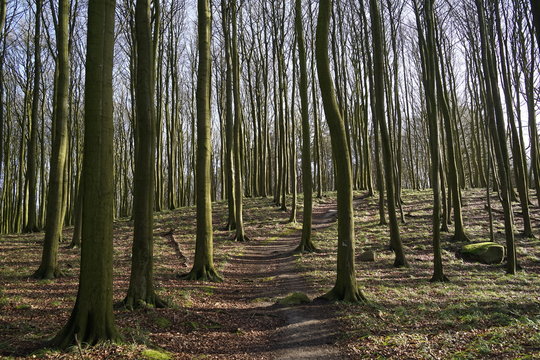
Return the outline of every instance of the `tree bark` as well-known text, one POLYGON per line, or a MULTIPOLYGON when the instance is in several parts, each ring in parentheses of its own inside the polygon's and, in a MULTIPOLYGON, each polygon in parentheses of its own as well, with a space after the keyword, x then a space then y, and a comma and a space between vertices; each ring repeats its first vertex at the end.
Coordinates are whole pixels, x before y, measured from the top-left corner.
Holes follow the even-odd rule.
POLYGON ((96 0, 89 3, 88 20, 86 78, 85 105, 85 141, 83 167, 84 201, 83 208, 83 232, 79 286, 76 303, 67 324, 51 341, 50 345, 54 347, 65 348, 78 342, 91 345, 104 341, 117 341, 121 338, 114 325, 114 318, 112 309, 113 211, 114 189, 113 178, 113 113, 112 74, 114 35, 115 0, 96 0))
POLYGON ((54 106, 54 132, 50 165, 48 195, 46 209, 46 222, 42 258, 40 266, 34 274, 35 278, 46 279, 56 278, 61 275, 57 257, 59 243, 61 239, 64 219, 63 207, 65 202, 64 183, 68 141, 68 100, 70 69, 69 64, 69 15, 70 9, 68 0, 60 0, 58 10, 58 22, 56 32, 57 54, 56 64, 57 68, 57 79, 54 106))
POLYGON ((299 89, 301 104, 302 132, 302 182, 304 196, 301 241, 296 250, 300 252, 311 252, 316 249, 312 241, 311 231, 312 223, 313 189, 311 166, 310 126, 309 121, 308 86, 307 64, 306 53, 302 22, 302 0, 295 0, 295 27, 298 49, 298 55, 300 70, 299 89))
POLYGON ((38 116, 40 99, 40 95, 41 59, 41 28, 42 0, 36 0, 36 12, 34 42, 34 73, 30 127, 30 133, 27 152, 27 166, 28 198, 27 207, 28 217, 24 229, 25 232, 36 232, 40 230, 37 224, 37 183, 36 168, 37 156, 36 152, 37 148, 38 116))
POLYGON ((358 286, 355 272, 354 239, 354 213, 352 203, 353 196, 352 185, 352 173, 344 123, 337 102, 331 78, 328 48, 329 23, 332 6, 332 0, 321 0, 319 4, 319 11, 316 34, 316 63, 323 104, 330 131, 332 148, 334 156, 336 174, 338 217, 338 243, 337 266, 337 277, 334 287, 323 298, 331 300, 343 300, 349 302, 363 302, 367 301, 358 286))
POLYGON ((198 38, 199 58, 197 80, 197 131, 196 192, 196 206, 197 224, 195 257, 192 270, 184 278, 192 280, 198 280, 221 281, 221 278, 214 268, 213 259, 213 240, 212 217, 211 190, 211 122, 210 118, 211 62, 210 46, 211 38, 211 13, 209 0, 198 0, 198 38))
POLYGON ((390 140, 384 114, 384 73, 383 44, 379 5, 378 0, 370 0, 370 13, 372 23, 374 76, 376 120, 379 126, 381 134, 384 167, 386 178, 386 184, 387 202, 390 230, 391 245, 395 255, 394 267, 408 267, 408 263, 405 257, 399 231, 399 226, 396 213, 395 186, 392 156, 390 145, 390 140))

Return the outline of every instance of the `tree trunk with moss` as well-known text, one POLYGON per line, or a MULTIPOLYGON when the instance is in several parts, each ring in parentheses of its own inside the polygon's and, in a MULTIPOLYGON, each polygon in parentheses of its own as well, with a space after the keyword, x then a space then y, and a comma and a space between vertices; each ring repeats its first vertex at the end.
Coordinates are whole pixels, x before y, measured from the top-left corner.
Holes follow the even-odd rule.
POLYGON ((153 216, 154 194, 154 170, 156 146, 155 141, 154 68, 154 64, 152 52, 152 42, 150 12, 150 0, 137 0, 135 7, 135 29, 137 58, 136 67, 136 94, 135 98, 136 106, 136 123, 134 187, 133 209, 134 233, 132 251, 130 283, 124 303, 128 309, 150 306, 162 307, 166 304, 156 296, 153 283, 153 216))
POLYGON ((390 230, 391 245, 395 255, 394 267, 407 267, 408 263, 405 257, 399 231, 399 226, 396 211, 394 176, 392 156, 390 145, 390 140, 384 114, 384 56, 382 30, 378 0, 370 0, 370 12, 372 24, 373 50, 374 78, 376 120, 380 128, 383 156, 383 163, 386 177, 385 182, 388 202, 387 202, 390 230))
POLYGON ((115 327, 112 304, 113 250, 113 202, 114 198, 113 169, 114 154, 113 149, 113 108, 112 75, 114 35, 115 0, 94 0, 89 3, 86 66, 85 107, 85 129, 83 170, 83 229, 79 286, 76 303, 67 324, 50 342, 51 347, 65 348, 76 343, 92 345, 105 341, 118 341, 120 336, 115 327))
POLYGON ((352 203, 353 196, 352 185, 352 173, 344 123, 339 110, 331 77, 328 50, 329 23, 332 6, 332 0, 321 0, 319 4, 319 10, 316 34, 316 63, 323 104, 330 131, 332 148, 335 163, 337 195, 338 219, 338 242, 337 265, 337 276, 334 288, 322 297, 331 300, 342 300, 350 302, 363 302, 367 301, 358 286, 355 272, 354 239, 354 213, 352 203))
POLYGON ((46 211, 45 237, 43 245, 42 259, 39 269, 34 273, 34 277, 41 279, 52 279, 61 275, 57 259, 59 243, 61 239, 63 222, 64 188, 64 179, 68 140, 68 99, 70 70, 69 69, 69 0, 60 0, 58 8, 58 23, 56 29, 57 57, 56 61, 57 73, 57 78, 54 105, 54 132, 50 165, 49 184, 46 211))
POLYGON ((210 113, 211 65, 210 43, 211 39, 211 13, 209 0, 198 0, 198 41, 199 55, 196 102, 197 106, 197 146, 196 177, 197 185, 196 204, 197 224, 195 257, 192 270, 184 278, 192 280, 222 281, 220 277, 214 268, 213 259, 213 237, 211 191, 211 128, 210 113))
POLYGON ((302 0, 295 0, 295 28, 297 40, 300 70, 299 85, 299 89, 301 104, 302 132, 302 182, 304 196, 303 205, 303 220, 301 241, 296 250, 300 252, 311 252, 316 249, 312 241, 311 230, 312 224, 313 188, 312 180, 311 163, 310 129, 309 118, 308 89, 308 82, 306 52, 305 45, 302 22, 302 0))

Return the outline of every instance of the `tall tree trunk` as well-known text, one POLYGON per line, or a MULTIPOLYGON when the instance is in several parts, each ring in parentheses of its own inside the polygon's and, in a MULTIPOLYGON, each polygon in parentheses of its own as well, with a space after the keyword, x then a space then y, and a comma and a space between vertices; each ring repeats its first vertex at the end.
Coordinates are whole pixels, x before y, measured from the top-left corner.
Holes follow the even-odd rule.
POLYGON ((329 23, 332 6, 332 0, 321 0, 319 4, 319 11, 316 35, 316 62, 323 104, 331 136, 332 149, 334 156, 336 174, 338 217, 338 242, 337 265, 337 276, 334 288, 322 297, 332 300, 343 300, 349 302, 365 302, 366 299, 358 287, 355 270, 354 241, 354 214, 352 201, 353 197, 352 184, 352 173, 344 123, 336 99, 331 77, 328 50, 328 43, 329 23))
POLYGON ((497 70, 494 57, 494 53, 488 41, 488 29, 485 16, 484 0, 475 0, 480 27, 482 56, 486 93, 486 107, 490 131, 493 141, 499 175, 501 195, 504 217, 507 252, 507 274, 516 274, 517 263, 514 236, 513 212, 511 204, 511 186, 507 170, 508 168, 506 161, 509 155, 505 156, 506 148, 506 138, 503 115, 498 87, 497 70))
POLYGON ((192 271, 183 277, 192 280, 199 280, 222 281, 220 277, 214 268, 213 259, 213 240, 212 217, 211 190, 211 115, 210 111, 211 69, 211 56, 210 52, 211 32, 211 12, 209 0, 198 0, 198 50, 199 56, 197 80, 197 130, 196 191, 196 206, 197 224, 195 257, 192 271))
POLYGON ((499 1, 495 0, 495 16, 496 28, 499 46, 500 62, 502 81, 502 86, 506 107, 507 123, 509 124, 511 133, 511 145, 516 183, 522 211, 522 215, 524 228, 523 233, 525 237, 534 237, 532 230, 529 208, 529 199, 527 179, 526 164, 524 160, 525 155, 522 151, 519 134, 516 125, 515 113, 512 107, 513 103, 513 99, 511 89, 510 76, 507 64, 508 57, 506 56, 507 50, 505 42, 502 33, 501 18, 499 12, 499 1))
POLYGON ((299 89, 301 104, 302 132, 302 184, 304 197, 303 208, 303 221, 301 241, 296 250, 300 252, 311 252, 316 249, 312 241, 311 231, 312 223, 313 189, 311 167, 311 157, 309 113, 308 92, 308 82, 306 52, 305 45, 302 22, 302 0, 295 0, 295 27, 298 49, 298 55, 300 70, 299 89))
POLYGON ((135 7, 135 24, 137 57, 136 68, 136 118, 135 161, 133 209, 134 229, 130 282, 124 304, 129 309, 148 306, 157 307, 162 307, 166 304, 156 296, 153 283, 153 216, 154 194, 154 170, 156 143, 155 126, 155 115, 154 92, 155 86, 153 69, 155 65, 152 52, 152 42, 150 12, 150 0, 137 0, 135 7))
POLYGON ((415 0, 414 7, 418 31, 423 73, 422 74, 422 79, 427 102, 427 111, 429 130, 429 135, 431 162, 431 182, 433 190, 433 218, 432 223, 433 239, 434 271, 431 282, 445 282, 449 279, 444 275, 441 250, 441 195, 439 169, 440 165, 439 132, 439 126, 436 91, 436 72, 435 31, 434 17, 433 8, 434 0, 424 0, 425 36, 421 24, 418 6, 415 0))
POLYGON ((42 279, 50 279, 61 275, 57 259, 58 247, 61 237, 63 221, 64 190, 64 180, 68 141, 68 99, 70 70, 69 65, 69 0, 60 0, 58 10, 58 22, 56 30, 57 56, 56 62, 57 70, 57 78, 54 105, 54 132, 50 165, 48 194, 47 201, 45 235, 41 264, 38 270, 34 273, 34 277, 42 279))
POLYGON ((37 147, 38 115, 40 99, 40 95, 41 59, 41 28, 42 0, 36 0, 36 12, 34 42, 34 79, 32 97, 30 132, 27 154, 27 164, 28 198, 27 208, 28 214, 28 218, 24 228, 24 232, 34 232, 39 231, 37 223, 37 193, 36 166, 37 158, 36 153, 37 147))
POLYGON ((236 0, 232 0, 230 4, 231 8, 232 38, 231 47, 234 107, 234 140, 233 151, 235 175, 234 181, 236 204, 235 212, 236 226, 236 241, 246 241, 250 239, 245 235, 243 221, 243 188, 241 148, 241 144, 242 110, 240 94, 240 80, 239 57, 237 43, 238 32, 237 31, 237 5, 236 0))
POLYGON ((225 165, 228 208, 228 218, 226 227, 227 231, 236 229, 236 207, 235 184, 235 172, 233 158, 234 132, 233 104, 232 73, 232 67, 230 32, 230 5, 226 5, 226 0, 221 0, 222 22, 224 39, 226 71, 225 90, 226 95, 225 110, 225 126, 226 140, 225 165))
POLYGON ((84 196, 83 213, 83 232, 79 286, 76 303, 67 324, 51 341, 50 346, 64 348, 77 343, 93 345, 103 341, 118 341, 120 337, 115 327, 112 305, 113 236, 112 232, 114 191, 113 176, 113 111, 112 76, 114 35, 115 0, 96 0, 89 3, 88 20, 86 78, 85 105, 85 139, 83 171, 84 196))
MULTIPOLYGON (((2 176, 2 170, 4 150, 4 108, 3 104, 4 100, 4 76, 3 71, 5 55, 6 45, 6 38, 4 28, 6 16, 6 8, 7 0, 0 0, 0 38, 2 45, 2 52, 0 58, 0 179, 2 176)), ((3 201, 3 196, 1 195, 3 201)), ((2 231, 0 228, 0 232, 2 231)))
POLYGON ((291 98, 290 119, 290 157, 289 161, 290 165, 290 170, 291 190, 292 196, 291 213, 289 219, 289 223, 296 223, 297 207, 297 158, 296 151, 297 153, 296 144, 296 125, 294 109, 295 109, 294 102, 295 97, 296 79, 296 57, 293 49, 293 62, 292 69, 293 73, 292 82, 291 98))
POLYGON ((393 165, 391 148, 390 147, 390 140, 384 114, 384 60, 382 31, 379 6, 379 0, 370 0, 370 13, 372 23, 374 76, 376 120, 379 126, 381 134, 384 167, 386 178, 386 184, 387 202, 390 230, 391 245, 395 255, 394 267, 407 267, 408 263, 405 257, 399 231, 399 226, 396 213, 396 208, 393 165))

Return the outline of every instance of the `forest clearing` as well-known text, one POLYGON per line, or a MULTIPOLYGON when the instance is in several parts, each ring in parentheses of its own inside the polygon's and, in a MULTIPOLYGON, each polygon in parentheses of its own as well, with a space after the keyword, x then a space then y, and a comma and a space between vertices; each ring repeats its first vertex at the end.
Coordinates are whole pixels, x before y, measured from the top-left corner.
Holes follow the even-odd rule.
MULTIPOLYGON (((188 271, 192 263, 195 225, 193 207, 160 213, 155 219, 156 259, 155 280, 157 293, 175 304, 168 309, 114 310, 117 324, 125 343, 116 345, 108 344, 82 349, 83 359, 162 359, 144 350, 156 349, 169 359, 338 359, 353 358, 428 359, 530 359, 540 357, 540 245, 537 239, 517 238, 519 263, 524 268, 515 276, 507 276, 501 264, 487 265, 455 258, 455 249, 463 245, 449 241, 449 233, 443 237, 443 258, 450 283, 430 283, 432 263, 430 228, 431 192, 406 192, 403 197, 407 223, 403 225, 403 241, 410 259, 411 268, 392 268, 392 254, 387 248, 388 237, 383 226, 378 225, 376 198, 365 198, 361 192, 355 195, 357 254, 369 249, 377 253, 376 262, 357 262, 359 284, 369 301, 367 305, 321 303, 317 301, 304 305, 280 305, 275 302, 294 292, 306 293, 311 300, 330 289, 335 275, 336 238, 335 193, 315 201, 313 231, 314 241, 321 252, 301 255, 292 253, 299 241, 301 230, 298 225, 287 223, 287 213, 276 208, 269 199, 246 199, 246 229, 253 241, 242 243, 231 241, 231 232, 218 230, 215 235, 215 263, 225 280, 221 283, 193 282, 179 279, 177 275, 188 271), (178 242, 182 257, 172 242, 171 235, 178 242)), ((67 275, 54 281, 29 279, 39 262, 40 234, 1 236, 0 255, 11 261, 1 263, 0 280, 2 287, 0 321, 0 355, 10 358, 82 359, 76 345, 65 353, 53 350, 39 350, 45 338, 52 336, 66 319, 75 300, 77 288, 78 250, 68 249, 65 242, 61 245, 60 263, 67 275)), ((121 220, 115 222, 114 243, 114 302, 121 302, 128 286, 132 222, 121 220)), ((481 191, 464 191, 464 217, 470 225, 470 236, 476 242, 489 238, 485 201, 481 191)), ((497 242, 504 243, 501 207, 494 212, 497 242)), ((222 201, 215 206, 214 225, 217 229, 226 217, 226 205, 222 201)), ((533 209, 534 229, 540 230, 540 211, 533 209)), ((68 239, 72 228, 64 232, 68 239)))

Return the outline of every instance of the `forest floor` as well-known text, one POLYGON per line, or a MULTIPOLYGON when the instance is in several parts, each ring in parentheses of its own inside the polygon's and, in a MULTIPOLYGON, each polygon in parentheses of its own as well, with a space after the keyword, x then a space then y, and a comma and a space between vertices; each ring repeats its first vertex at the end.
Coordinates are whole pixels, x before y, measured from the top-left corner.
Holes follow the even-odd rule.
MULTIPOLYGON (((393 253, 387 250, 389 228, 378 224, 377 198, 367 198, 362 192, 355 195, 356 251, 373 250, 378 255, 375 262, 357 262, 358 281, 370 304, 357 305, 341 303, 330 304, 317 301, 302 305, 284 306, 276 302, 294 292, 303 292, 313 299, 329 290, 335 281, 336 241, 337 226, 334 193, 315 200, 313 234, 319 253, 299 255, 292 252, 299 242, 302 225, 287 223, 289 213, 278 210, 269 199, 245 199, 246 233, 252 240, 243 244, 233 241, 231 232, 221 230, 226 220, 226 204, 221 202, 214 205, 215 264, 225 280, 221 283, 188 282, 177 277, 190 269, 194 249, 195 211, 193 207, 161 212, 155 216, 155 282, 158 294, 173 304, 168 308, 131 311, 115 309, 116 324, 125 338, 122 344, 105 344, 92 348, 71 348, 67 353, 43 348, 46 338, 53 336, 65 323, 76 299, 80 250, 60 247, 60 264, 66 276, 53 281, 38 281, 29 277, 39 265, 43 233, 0 236, 0 358, 91 359, 334 359, 353 358, 430 359, 540 359, 540 240, 516 237, 519 263, 524 268, 515 276, 505 275, 504 265, 484 265, 456 259, 455 252, 461 245, 451 242, 451 233, 444 233, 443 252, 445 271, 451 283, 429 283, 432 271, 431 232, 431 191, 421 191, 403 191, 405 224, 401 224, 401 232, 410 268, 396 269, 392 267, 393 253)), ((129 281, 132 222, 123 219, 115 222, 114 255, 114 302, 120 302, 125 295, 129 281)), ((489 234, 484 191, 468 190, 463 195, 464 219, 468 233, 474 242, 487 240, 489 234)), ((504 244, 502 212, 494 196, 495 236, 497 242, 504 244)), ((540 237, 540 209, 532 205, 533 231, 540 237)), ((519 207, 515 204, 517 230, 522 229, 519 207)), ((71 237, 72 227, 63 232, 66 239, 71 237)))

